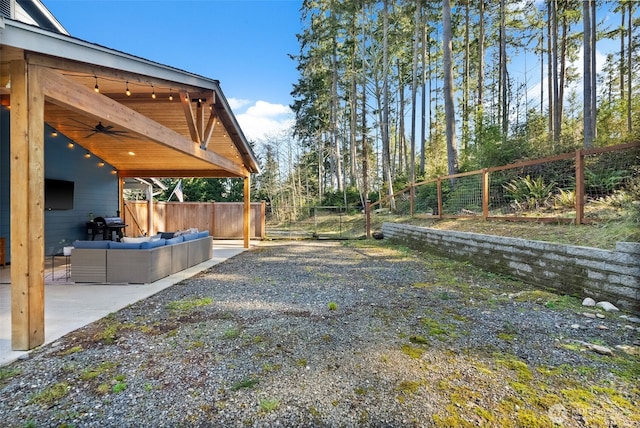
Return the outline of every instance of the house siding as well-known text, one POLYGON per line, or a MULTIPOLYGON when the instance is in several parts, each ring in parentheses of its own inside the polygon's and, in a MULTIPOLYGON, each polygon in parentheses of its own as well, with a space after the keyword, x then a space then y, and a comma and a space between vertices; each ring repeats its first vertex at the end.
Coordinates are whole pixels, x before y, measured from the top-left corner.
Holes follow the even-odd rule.
MULTIPOLYGON (((96 216, 111 217, 116 216, 118 208, 118 176, 111 173, 112 168, 108 163, 102 167, 98 166, 99 159, 92 155, 89 159, 85 158, 86 150, 76 143, 72 148, 67 147, 70 140, 60 133, 55 137, 51 135, 53 129, 45 125, 45 178, 74 181, 74 202, 72 210, 45 210, 45 256, 62 252, 63 241, 72 242, 77 239, 87 239, 86 223, 90 212, 96 216)), ((0 114, 0 236, 7 238, 7 261, 10 262, 10 200, 11 194, 9 162, 10 143, 9 120, 9 112, 4 107, 0 114)))

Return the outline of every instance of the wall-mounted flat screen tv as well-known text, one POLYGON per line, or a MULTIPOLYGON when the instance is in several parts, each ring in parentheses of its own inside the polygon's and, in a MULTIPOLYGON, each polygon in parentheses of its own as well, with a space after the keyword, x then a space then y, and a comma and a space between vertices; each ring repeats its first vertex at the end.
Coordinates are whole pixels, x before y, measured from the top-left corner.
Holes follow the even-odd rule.
POLYGON ((74 182, 54 179, 45 179, 45 210, 69 210, 73 209, 74 187, 74 182))

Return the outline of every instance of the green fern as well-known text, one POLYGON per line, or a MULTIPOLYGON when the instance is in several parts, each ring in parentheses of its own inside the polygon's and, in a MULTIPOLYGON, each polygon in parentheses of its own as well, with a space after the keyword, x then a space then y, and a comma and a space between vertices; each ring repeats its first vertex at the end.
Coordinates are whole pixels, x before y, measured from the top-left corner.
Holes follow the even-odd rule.
POLYGON ((546 184, 543 177, 540 176, 533 179, 528 175, 525 177, 521 177, 511 180, 509 183, 502 185, 506 192, 512 199, 517 208, 524 210, 538 209, 548 205, 552 195, 552 191, 555 186, 554 182, 546 184))

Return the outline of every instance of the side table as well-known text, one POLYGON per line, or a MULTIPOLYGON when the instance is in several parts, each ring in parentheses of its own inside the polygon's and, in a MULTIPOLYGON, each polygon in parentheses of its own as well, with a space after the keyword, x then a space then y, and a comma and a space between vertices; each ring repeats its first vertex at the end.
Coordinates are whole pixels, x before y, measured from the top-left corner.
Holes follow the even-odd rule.
POLYGON ((64 262, 65 272, 65 280, 69 281, 71 274, 71 273, 70 255, 66 255, 62 253, 52 254, 52 280, 55 280, 55 259, 58 257, 64 257, 65 263, 64 262))

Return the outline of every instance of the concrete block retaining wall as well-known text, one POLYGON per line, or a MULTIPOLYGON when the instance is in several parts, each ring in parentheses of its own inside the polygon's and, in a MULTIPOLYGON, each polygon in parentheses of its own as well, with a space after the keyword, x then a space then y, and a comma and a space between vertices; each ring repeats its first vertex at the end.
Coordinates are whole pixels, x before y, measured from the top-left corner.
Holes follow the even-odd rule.
POLYGON ((591 297, 597 301, 606 300, 625 310, 638 314, 640 310, 640 243, 626 242, 618 243, 615 251, 603 250, 599 249, 464 232, 447 231, 402 224, 384 223, 382 229, 385 239, 392 239, 413 248, 428 250, 457 259, 466 260, 488 271, 509 275, 538 286, 555 290, 560 293, 574 295, 581 298, 591 297))

